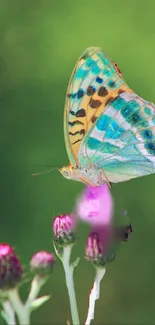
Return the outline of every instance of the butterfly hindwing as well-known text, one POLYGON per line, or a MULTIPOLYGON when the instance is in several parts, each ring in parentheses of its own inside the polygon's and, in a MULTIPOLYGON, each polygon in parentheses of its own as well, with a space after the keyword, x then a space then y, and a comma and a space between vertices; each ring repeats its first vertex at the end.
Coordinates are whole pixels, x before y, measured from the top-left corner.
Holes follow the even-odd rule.
POLYGON ((100 169, 104 171, 109 181, 114 182, 119 182, 133 178, 153 173, 155 172, 155 105, 144 100, 135 94, 133 93, 124 92, 116 97, 113 101, 106 106, 94 125, 91 128, 85 137, 79 151, 79 161, 82 167, 87 168, 91 165, 98 170, 100 169))
POLYGON ((91 47, 84 52, 78 61, 74 69, 70 79, 67 91, 65 104, 64 129, 66 147, 71 164, 75 166, 79 164, 78 153, 82 141, 90 129, 109 102, 125 91, 132 92, 132 91, 126 84, 116 64, 99 48, 95 47, 91 47))

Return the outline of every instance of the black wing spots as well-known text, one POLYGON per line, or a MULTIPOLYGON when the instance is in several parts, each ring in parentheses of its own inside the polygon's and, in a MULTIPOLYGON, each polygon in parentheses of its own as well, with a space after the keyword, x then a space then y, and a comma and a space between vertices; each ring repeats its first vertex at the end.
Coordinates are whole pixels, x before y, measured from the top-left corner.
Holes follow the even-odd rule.
POLYGON ((103 83, 103 79, 98 76, 97 75, 96 82, 100 84, 103 83))
POLYGON ((118 94, 121 94, 125 92, 125 90, 121 89, 119 89, 118 92, 118 94))
POLYGON ((67 97, 70 98, 74 99, 75 98, 77 94, 75 93, 71 93, 67 94, 67 97))
POLYGON ((83 89, 79 89, 77 93, 68 93, 67 96, 69 98, 75 99, 76 96, 78 100, 79 99, 83 97, 85 93, 83 89))
POLYGON ((122 79, 123 77, 123 76, 120 69, 117 64, 113 61, 113 64, 118 74, 122 79))
POLYGON ((69 121, 68 123, 70 126, 79 125, 84 125, 84 123, 78 120, 76 120, 72 122, 69 121))
POLYGON ((106 100, 105 105, 105 106, 112 102, 115 98, 114 97, 110 97, 106 100))
POLYGON ((79 89, 77 93, 77 98, 79 99, 83 97, 84 95, 84 90, 83 89, 79 89))
POLYGON ((74 111, 70 110, 70 114, 74 116, 76 116, 76 113, 74 111))
POLYGON ((100 107, 102 103, 100 100, 94 100, 92 97, 89 102, 89 105, 90 107, 95 109, 100 107))
POLYGON ((83 58, 85 61, 88 56, 88 54, 85 54, 81 56, 80 60, 82 60, 83 58))
POLYGON ((85 129, 81 129, 81 130, 74 132, 75 133, 69 132, 69 136, 70 135, 74 136, 78 134, 83 135, 85 134, 85 129))
POLYGON ((108 95, 108 89, 107 91, 106 87, 103 86, 99 88, 98 93, 99 96, 103 97, 108 95))
POLYGON ((77 143, 78 142, 82 141, 83 137, 85 134, 85 129, 80 129, 82 130, 79 130, 75 132, 69 132, 69 135, 74 136, 78 135, 76 134, 82 135, 82 138, 81 139, 77 139, 77 140, 71 143, 73 145, 77 143))
POLYGON ((148 152, 150 154, 154 156, 155 156, 155 143, 154 142, 150 142, 148 143, 147 143, 144 145, 148 152))
POLYGON ((153 135, 152 131, 148 129, 149 130, 143 130, 141 133, 141 134, 144 139, 149 139, 150 141, 153 137, 153 135))
POLYGON ((71 110, 70 109, 70 114, 77 117, 85 117, 86 116, 85 109, 81 109, 76 112, 75 112, 71 110))
POLYGON ((115 82, 114 80, 110 80, 108 83, 108 85, 110 88, 114 88, 116 83, 115 82))
POLYGON ((91 121, 93 124, 96 120, 97 118, 94 114, 91 119, 91 121))
POLYGON ((92 86, 90 86, 88 87, 86 92, 88 96, 92 96, 95 92, 95 88, 92 86))
POLYGON ((70 143, 73 145, 83 140, 81 139, 80 139, 76 140, 77 141, 70 143))
POLYGON ((81 109, 76 112, 76 117, 85 117, 86 115, 85 109, 81 109))

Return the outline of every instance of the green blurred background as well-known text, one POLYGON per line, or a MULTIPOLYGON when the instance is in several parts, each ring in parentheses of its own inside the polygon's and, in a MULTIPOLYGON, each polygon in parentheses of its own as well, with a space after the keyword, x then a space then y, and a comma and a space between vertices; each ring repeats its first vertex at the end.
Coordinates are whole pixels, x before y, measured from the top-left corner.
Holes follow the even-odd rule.
MULTIPOLYGON (((129 1, 107 1, 103 0, 87 1, 13 0, 1 0, 0 5, 0 146, 1 157, 0 168, 0 205, 1 211, 0 238, 1 242, 7 242, 15 246, 24 264, 28 265, 30 258, 36 251, 44 249, 49 251, 53 250, 51 225, 53 217, 59 213, 72 211, 76 196, 82 190, 83 185, 63 178, 57 171, 34 178, 30 174, 47 169, 51 166, 62 166, 68 163, 63 136, 63 119, 64 99, 68 80, 74 65, 80 54, 89 46, 100 46, 116 61, 129 85, 144 98, 155 102, 155 22, 155 2, 150 0, 143 2, 139 0, 129 1)), ((155 283, 154 279, 155 261, 155 227, 154 186, 155 176, 154 175, 127 182, 114 185, 112 191, 115 202, 116 216, 120 216, 125 208, 129 212, 134 230, 129 242, 122 245, 115 262, 109 265, 101 290, 101 298, 97 303, 95 324, 118 325, 130 325, 155 324, 155 283)), ((32 315, 32 324, 64 324, 66 319, 70 317, 70 311, 62 266, 58 260, 53 275, 41 293, 52 293, 52 299, 32 315)), ((80 317, 83 324, 87 309, 87 297, 92 283, 94 272, 93 267, 82 258, 80 266, 76 269, 75 278, 80 317)), ((84 244, 88 230, 87 225, 81 225, 78 234, 80 238, 75 250, 75 255, 83 256, 84 250, 84 244)), ((28 293, 28 287, 24 286, 23 297, 28 293)), ((0 324, 4 324, 1 318, 0 324)))

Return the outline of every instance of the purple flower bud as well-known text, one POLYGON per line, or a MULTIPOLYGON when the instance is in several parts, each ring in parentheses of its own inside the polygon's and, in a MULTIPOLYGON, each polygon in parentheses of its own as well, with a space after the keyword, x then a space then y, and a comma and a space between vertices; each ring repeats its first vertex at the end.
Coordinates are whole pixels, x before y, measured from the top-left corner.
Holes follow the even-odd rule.
POLYGON ((90 224, 93 228, 97 226, 102 225, 110 224, 112 220, 113 214, 113 202, 110 190, 107 184, 105 184, 98 187, 87 186, 80 197, 78 198, 75 210, 77 216, 84 221, 90 224))
POLYGON ((54 218, 53 225, 54 239, 56 243, 60 246, 65 246, 70 244, 74 242, 75 240, 74 230, 75 228, 75 222, 72 216, 71 215, 63 214, 65 215, 60 215, 54 218))
POLYGON ((93 262, 94 265, 100 267, 104 266, 106 263, 112 261, 115 257, 115 252, 110 249, 111 247, 111 242, 112 236, 111 229, 106 227, 101 231, 99 230, 95 232, 91 232, 88 237, 86 244, 85 253, 86 259, 92 262, 93 262))
POLYGON ((48 275, 52 272, 54 264, 55 264, 55 259, 53 255, 45 251, 40 251, 33 255, 33 256, 30 262, 31 270, 36 274, 41 275, 39 276, 44 276, 48 275))
POLYGON ((1 244, 0 245, 0 289, 5 290, 13 288, 21 281, 23 273, 23 269, 21 264, 14 251, 12 247, 9 245, 5 243, 1 244))
POLYGON ((106 225, 94 228, 96 230, 92 232, 91 232, 87 240, 86 245, 85 251, 86 259, 94 263, 95 266, 103 266, 108 262, 109 262, 113 261, 116 255, 116 252, 119 246, 122 241, 127 241, 128 239, 129 233, 133 232, 131 224, 124 226, 116 227, 111 224, 110 225, 106 225))

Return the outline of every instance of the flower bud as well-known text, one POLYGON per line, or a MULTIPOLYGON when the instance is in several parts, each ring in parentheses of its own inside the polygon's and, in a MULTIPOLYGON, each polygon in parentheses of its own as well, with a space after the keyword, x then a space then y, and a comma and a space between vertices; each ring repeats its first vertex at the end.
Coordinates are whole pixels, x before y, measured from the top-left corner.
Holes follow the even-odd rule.
POLYGON ((75 228, 75 222, 72 216, 71 215, 63 214, 65 215, 60 215, 54 218, 53 225, 54 239, 57 245, 62 246, 66 246, 73 243, 75 240, 74 230, 75 228))
POLYGON ((23 269, 21 264, 12 247, 9 245, 5 243, 1 244, 0 245, 0 289, 3 290, 11 289, 15 287, 21 280, 22 279, 23 269))
POLYGON ((42 276, 50 275, 50 274, 52 271, 55 263, 55 259, 53 255, 45 251, 40 251, 33 255, 33 256, 30 262, 30 266, 32 271, 36 274, 42 276))
POLYGON ((106 263, 111 261, 115 258, 115 254, 112 250, 112 252, 109 251, 109 245, 105 249, 102 237, 100 232, 91 232, 88 237, 86 244, 85 253, 86 259, 90 261, 96 266, 101 267, 105 266, 106 263))

